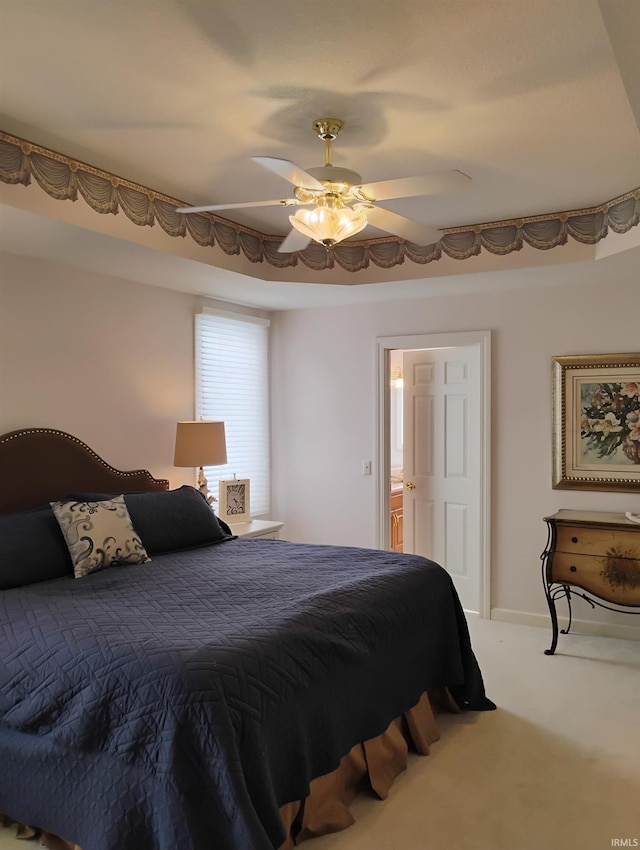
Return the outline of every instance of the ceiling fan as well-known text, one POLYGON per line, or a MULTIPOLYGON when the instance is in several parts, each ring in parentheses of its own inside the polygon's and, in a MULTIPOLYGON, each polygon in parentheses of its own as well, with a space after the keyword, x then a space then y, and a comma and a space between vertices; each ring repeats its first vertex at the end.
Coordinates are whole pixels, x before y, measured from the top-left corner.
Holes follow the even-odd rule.
POLYGON ((378 206, 377 202, 391 199, 444 193, 463 188, 471 182, 471 178, 456 169, 419 176, 400 178, 364 184, 360 175, 349 169, 334 166, 331 161, 331 142, 335 140, 345 123, 338 119, 326 118, 314 121, 312 126, 319 138, 325 142, 325 165, 304 170, 292 161, 266 156, 253 156, 252 160, 293 184, 295 198, 177 208, 179 213, 195 213, 251 207, 268 206, 303 207, 289 217, 292 229, 278 248, 279 252, 287 253, 302 250, 313 240, 328 248, 359 232, 368 224, 417 244, 426 245, 438 241, 442 235, 441 231, 378 206))

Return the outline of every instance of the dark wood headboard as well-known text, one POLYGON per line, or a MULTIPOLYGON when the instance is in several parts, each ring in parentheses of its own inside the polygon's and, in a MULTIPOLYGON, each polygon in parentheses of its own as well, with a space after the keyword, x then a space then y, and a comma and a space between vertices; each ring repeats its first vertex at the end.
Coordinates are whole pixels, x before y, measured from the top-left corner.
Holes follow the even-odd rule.
POLYGON ((108 464, 81 440, 63 431, 46 428, 29 428, 11 432, 0 436, 0 514, 4 514, 37 507, 62 498, 72 492, 90 492, 121 493, 138 491, 160 491, 170 489, 168 480, 155 478, 146 470, 120 471, 108 464))

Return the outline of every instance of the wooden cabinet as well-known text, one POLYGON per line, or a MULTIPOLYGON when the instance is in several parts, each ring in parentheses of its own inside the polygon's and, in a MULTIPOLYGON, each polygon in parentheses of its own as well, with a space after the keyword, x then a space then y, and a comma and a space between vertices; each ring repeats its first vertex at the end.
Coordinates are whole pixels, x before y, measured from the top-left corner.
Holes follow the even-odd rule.
POLYGON ((624 514, 581 511, 562 510, 544 519, 548 527, 548 543, 542 555, 544 588, 551 616, 553 633, 551 648, 545 654, 553 654, 557 645, 558 631, 556 599, 566 597, 569 612, 569 625, 562 633, 568 633, 571 626, 571 596, 580 596, 592 605, 627 613, 640 613, 629 609, 640 608, 640 525, 627 519, 624 514))
POLYGON ((403 552, 403 494, 402 489, 391 493, 390 501, 391 515, 391 549, 395 552, 403 552))

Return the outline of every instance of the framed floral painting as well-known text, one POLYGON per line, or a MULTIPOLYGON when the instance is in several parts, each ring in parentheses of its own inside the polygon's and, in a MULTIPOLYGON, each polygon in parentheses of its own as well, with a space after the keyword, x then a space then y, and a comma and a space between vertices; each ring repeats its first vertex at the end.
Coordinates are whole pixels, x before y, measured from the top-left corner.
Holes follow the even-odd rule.
POLYGON ((575 489, 609 491, 640 491, 640 353, 622 354, 563 356, 553 358, 553 487, 557 489, 575 489))

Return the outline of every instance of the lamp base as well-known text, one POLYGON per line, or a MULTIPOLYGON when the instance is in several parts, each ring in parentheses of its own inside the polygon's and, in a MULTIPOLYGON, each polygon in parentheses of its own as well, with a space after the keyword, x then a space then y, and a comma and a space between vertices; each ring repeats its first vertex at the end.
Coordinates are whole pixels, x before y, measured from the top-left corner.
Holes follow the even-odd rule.
POLYGON ((200 492, 204 497, 209 504, 211 504, 217 500, 213 495, 209 493, 208 484, 206 477, 204 473, 203 466, 199 467, 198 482, 198 488, 200 492))

